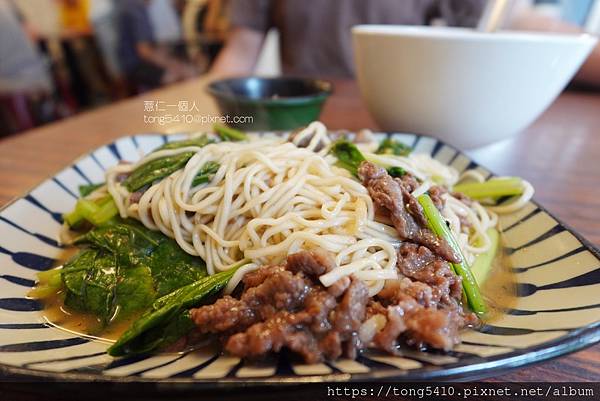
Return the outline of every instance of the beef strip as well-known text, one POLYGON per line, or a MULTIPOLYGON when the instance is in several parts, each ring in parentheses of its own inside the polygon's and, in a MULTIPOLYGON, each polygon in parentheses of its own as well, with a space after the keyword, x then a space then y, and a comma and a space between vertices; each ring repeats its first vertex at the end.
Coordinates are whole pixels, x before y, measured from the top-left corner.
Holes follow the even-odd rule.
POLYGON ((410 240, 427 247, 448 261, 456 263, 460 262, 460 256, 456 254, 444 239, 437 238, 433 232, 427 226, 427 221, 423 213, 422 208, 418 202, 405 187, 402 180, 392 178, 384 169, 366 161, 359 166, 358 174, 363 183, 367 188, 371 197, 376 205, 388 213, 401 239, 410 240))
POLYGON ((191 316, 197 327, 196 334, 214 333, 220 336, 226 352, 236 356, 254 358, 286 348, 297 354, 308 364, 341 357, 354 358, 366 346, 376 347, 390 353, 397 353, 401 344, 450 350, 458 341, 458 332, 462 328, 477 321, 475 315, 463 311, 461 304, 461 280, 452 271, 448 263, 426 247, 404 242, 398 252, 398 269, 403 278, 387 281, 385 287, 373 298, 369 297, 366 285, 360 280, 346 277, 328 288, 323 287, 317 278, 334 267, 332 255, 322 250, 303 251, 289 256, 285 265, 264 266, 246 275, 243 280, 244 288, 238 299, 227 295, 219 299, 214 304, 192 309, 191 316), (362 324, 375 315, 385 316, 385 324, 366 345, 361 342, 358 334, 362 324))
POLYGON ((329 271, 335 267, 335 261, 332 255, 328 252, 320 248, 318 248, 308 251, 299 252, 288 256, 287 261, 287 269, 295 273, 300 272, 313 276, 319 276, 329 271))
POLYGON ((400 177, 393 178, 397 181, 398 181, 399 185, 403 186, 407 191, 412 193, 420 185, 416 178, 411 174, 410 173, 406 173, 400 177))
POLYGON ((437 209, 440 211, 444 208, 445 202, 442 196, 447 193, 447 191, 444 187, 435 185, 430 187, 428 191, 429 195, 437 209))
POLYGON ((284 266, 264 266, 246 275, 243 281, 245 287, 239 299, 226 296, 217 300, 214 304, 192 309, 191 316, 199 332, 221 334, 227 352, 240 357, 256 357, 280 350, 285 347, 300 355, 308 364, 327 359, 335 359, 343 355, 350 357, 355 356, 362 346, 356 335, 366 315, 366 306, 369 299, 367 287, 362 281, 348 278, 339 281, 344 283, 333 291, 322 286, 317 277, 335 266, 332 256, 323 250, 317 249, 309 251, 303 251, 289 256, 284 266))
POLYGON ((431 252, 428 248, 414 244, 405 243, 399 248, 397 265, 400 272, 404 275, 432 287, 435 290, 436 302, 443 302, 446 304, 452 303, 451 299, 456 300, 460 300, 462 291, 462 279, 453 272, 448 263, 431 252))
POLYGON ((375 337, 375 345, 391 353, 397 351, 399 335, 407 343, 419 347, 428 346, 448 350, 459 342, 458 332, 462 328, 476 323, 477 318, 474 314, 464 311, 461 304, 462 291, 461 278, 454 273, 447 262, 426 247, 404 242, 399 249, 397 266, 400 273, 405 277, 395 281, 388 281, 383 289, 377 294, 377 304, 369 308, 370 314, 384 314, 388 320, 385 326, 375 337))

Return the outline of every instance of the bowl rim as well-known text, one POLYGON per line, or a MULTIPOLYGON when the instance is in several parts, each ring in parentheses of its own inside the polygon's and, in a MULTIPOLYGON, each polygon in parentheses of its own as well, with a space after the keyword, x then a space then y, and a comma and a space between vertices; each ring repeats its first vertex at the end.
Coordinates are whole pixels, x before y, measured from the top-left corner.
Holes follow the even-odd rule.
POLYGON ((503 30, 491 33, 478 31, 472 28, 456 27, 428 26, 400 25, 366 24, 360 24, 352 27, 351 29, 353 36, 388 36, 407 37, 421 39, 437 39, 451 41, 468 41, 503 42, 548 43, 549 41, 558 44, 567 44, 578 43, 592 45, 598 42, 598 37, 589 33, 564 33, 533 31, 519 31, 503 30))
POLYGON ((311 78, 295 76, 266 77, 264 76, 248 75, 214 80, 208 83, 205 87, 205 91, 216 99, 225 99, 241 103, 252 104, 281 105, 281 104, 296 105, 310 103, 319 100, 323 100, 330 96, 334 90, 334 86, 332 82, 319 78, 311 78), (302 82, 314 86, 317 90, 314 94, 299 96, 283 96, 275 98, 255 98, 244 95, 239 95, 222 91, 216 88, 217 84, 249 80, 252 79, 263 81, 291 81, 302 82))

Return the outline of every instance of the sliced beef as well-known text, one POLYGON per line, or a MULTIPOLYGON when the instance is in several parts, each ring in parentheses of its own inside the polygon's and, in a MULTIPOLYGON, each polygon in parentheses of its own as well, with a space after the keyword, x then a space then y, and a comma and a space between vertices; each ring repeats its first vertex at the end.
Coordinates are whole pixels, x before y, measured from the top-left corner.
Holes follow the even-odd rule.
POLYGON ((348 278, 341 280, 342 284, 333 291, 322 286, 318 279, 320 275, 330 270, 334 265, 332 256, 323 250, 301 251, 289 256, 285 266, 264 266, 246 275, 243 281, 245 287, 239 300, 228 296, 219 299, 214 304, 192 309, 191 315, 200 333, 216 333, 221 335, 227 352, 240 357, 259 357, 271 352, 277 352, 285 347, 298 354, 309 364, 326 359, 335 359, 343 355, 354 357, 362 346, 358 338, 357 332, 366 316, 366 306, 369 300, 367 287, 362 281, 348 278))
POLYGON ((385 314, 387 322, 384 328, 374 339, 377 346, 389 352, 396 352, 400 340, 408 344, 420 347, 427 346, 445 350, 449 350, 459 342, 459 330, 478 321, 474 314, 464 311, 461 304, 462 290, 461 279, 451 269, 449 263, 426 247, 411 243, 403 243, 399 249, 397 267, 404 278, 387 282, 385 286, 377 295, 377 304, 369 308, 372 314, 385 314), (388 307, 384 312, 382 307, 388 307))
POLYGON ((243 280, 244 286, 247 288, 256 287, 264 282, 267 278, 276 273, 282 272, 286 270, 286 266, 275 265, 273 266, 264 266, 261 268, 248 273, 244 275, 243 280))
POLYGON ((460 342, 458 334, 460 327, 462 329, 463 319, 453 311, 441 310, 430 308, 418 308, 411 311, 408 315, 406 320, 407 330, 407 343, 420 348, 427 345, 438 349, 447 350, 451 349, 460 342))
POLYGON ((400 177, 394 178, 400 185, 404 187, 407 191, 412 193, 420 185, 416 178, 411 174, 410 173, 406 173, 400 177))
POLYGON ((248 287, 239 300, 229 296, 225 296, 217 300, 214 304, 191 310, 191 318, 198 327, 199 331, 206 333, 218 333, 233 330, 243 330, 254 323, 272 317, 278 310, 292 310, 303 304, 310 290, 310 283, 301 275, 295 275, 286 270, 282 270, 271 267, 264 267, 270 274, 262 283, 254 287, 248 287))
POLYGON ((335 261, 333 255, 325 250, 318 248, 308 251, 299 252, 288 256, 287 261, 287 269, 295 273, 302 272, 311 276, 319 276, 329 271, 335 267, 335 261))
POLYGON ((396 353, 401 346, 432 347, 449 351, 458 341, 459 329, 476 322, 475 315, 464 312, 461 305, 461 281, 450 268, 449 263, 426 247, 406 242, 399 249, 397 266, 401 279, 387 281, 385 287, 373 298, 369 297, 367 286, 362 281, 347 276, 326 289, 320 282, 318 277, 334 268, 333 256, 322 250, 303 251, 289 256, 284 265, 262 267, 246 275, 243 280, 244 288, 238 298, 224 296, 212 304, 193 309, 190 315, 197 326, 196 335, 214 333, 221 337, 226 352, 239 357, 257 358, 286 348, 297 354, 308 364, 341 357, 354 358, 366 346, 376 347, 390 353, 396 353), (375 325, 363 326, 364 321, 374 317, 375 325), (361 342, 359 335, 362 329, 363 340, 369 344, 361 342))
POLYGON ((375 336, 374 341, 378 347, 390 353, 397 353, 400 339, 406 343, 420 348, 427 346, 450 351, 459 341, 458 332, 463 327, 464 319, 454 311, 448 310, 424 307, 413 299, 409 298, 388 307, 386 313, 387 322, 383 329, 375 336))
POLYGON ((427 247, 446 260, 456 263, 460 262, 460 256, 455 253, 445 240, 437 238, 427 226, 427 221, 423 213, 422 207, 403 184, 401 180, 392 178, 386 170, 366 161, 360 165, 358 172, 360 178, 369 191, 370 196, 378 207, 388 213, 391 220, 401 239, 410 240, 427 247))
POLYGON ((399 248, 397 265, 400 272, 404 275, 412 279, 430 286, 434 289, 435 302, 442 302, 446 304, 454 303, 461 299, 462 285, 462 279, 453 272, 447 262, 436 255, 427 248, 416 244, 405 243, 399 248))
POLYGON ((430 187, 428 191, 429 195, 437 209, 441 211, 444 208, 445 202, 443 198, 443 195, 447 193, 447 190, 443 187, 434 185, 430 187))
POLYGON ((196 309, 191 310, 191 318, 198 327, 200 331, 206 333, 211 332, 215 333, 229 330, 240 327, 247 327, 256 320, 255 312, 247 305, 243 302, 229 296, 224 296, 211 305, 196 309))

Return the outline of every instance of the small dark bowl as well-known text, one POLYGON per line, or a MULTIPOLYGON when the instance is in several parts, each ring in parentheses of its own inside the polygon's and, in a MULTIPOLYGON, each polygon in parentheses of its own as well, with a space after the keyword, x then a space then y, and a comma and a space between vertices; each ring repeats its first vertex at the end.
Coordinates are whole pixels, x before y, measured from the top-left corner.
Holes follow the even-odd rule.
POLYGON ((319 117, 323 104, 332 91, 332 84, 325 81, 313 79, 285 77, 274 78, 246 77, 214 81, 208 85, 207 90, 215 99, 222 115, 228 117, 227 124, 233 127, 246 130, 265 130, 269 131, 290 130, 306 125, 319 117), (250 122, 246 117, 234 122, 235 117, 245 117, 251 116, 250 122))

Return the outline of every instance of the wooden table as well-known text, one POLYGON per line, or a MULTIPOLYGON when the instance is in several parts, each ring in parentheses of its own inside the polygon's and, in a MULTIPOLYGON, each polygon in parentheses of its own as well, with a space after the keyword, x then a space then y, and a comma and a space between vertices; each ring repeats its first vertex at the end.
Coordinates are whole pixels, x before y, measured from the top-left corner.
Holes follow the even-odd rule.
MULTIPOLYGON (((530 181, 536 189, 536 198, 564 221, 579 231, 595 244, 600 244, 600 117, 600 94, 563 93, 542 117, 518 137, 467 153, 477 161, 488 167, 497 174, 522 176, 530 181)), ((212 123, 185 124, 181 122, 164 125, 144 122, 144 114, 151 117, 155 112, 145 112, 145 101, 163 102, 159 106, 166 109, 166 113, 177 114, 179 102, 188 100, 188 107, 193 107, 193 101, 199 111, 191 112, 206 117, 217 116, 216 107, 204 91, 206 80, 199 79, 176 85, 121 102, 0 141, 0 205, 27 191, 83 153, 123 135, 145 132, 177 132, 207 129, 212 123)), ((513 381, 600 381, 600 345, 569 356, 509 373, 490 380, 513 381)), ((326 105, 322 119, 332 129, 357 129, 376 126, 363 105, 354 81, 335 82, 335 92, 326 105)))

